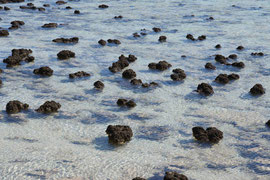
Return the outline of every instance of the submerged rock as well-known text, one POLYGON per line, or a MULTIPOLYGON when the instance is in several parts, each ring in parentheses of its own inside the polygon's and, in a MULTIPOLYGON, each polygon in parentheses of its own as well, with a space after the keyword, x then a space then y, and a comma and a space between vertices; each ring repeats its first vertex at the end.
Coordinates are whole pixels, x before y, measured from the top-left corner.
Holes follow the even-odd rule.
POLYGON ((111 143, 119 145, 119 144, 123 144, 131 140, 131 139, 133 135, 132 129, 128 126, 118 125, 109 125, 106 130, 107 136, 108 134, 109 142, 111 143))
POLYGON ((9 32, 6 30, 0 30, 0 37, 5 37, 9 35, 9 32))
POLYGON ((265 91, 262 85, 260 84, 256 84, 250 89, 250 93, 255 96, 258 95, 262 95, 266 92, 265 91))
POLYGON ((6 112, 9 114, 17 113, 23 111, 21 110, 26 110, 30 107, 29 106, 28 104, 25 104, 17 100, 13 100, 15 101, 9 101, 6 106, 6 112))
POLYGON ((51 41, 58 43, 66 43, 64 44, 71 43, 78 43, 79 39, 78 37, 73 37, 71 38, 60 38, 54 39, 51 41))
POLYGON ((88 73, 83 71, 79 71, 74 73, 69 74, 69 78, 73 79, 76 78, 87 77, 92 76, 88 73))
POLYGON ((104 84, 100 81, 97 81, 94 83, 94 87, 97 89, 102 90, 104 88, 104 84))
POLYGON ((215 67, 212 63, 206 63, 205 66, 206 70, 207 69, 215 70, 216 69, 216 65, 215 67))
POLYGON ((33 73, 36 74, 44 76, 52 76, 53 75, 53 71, 50 67, 46 66, 42 67, 41 67, 37 69, 34 69, 33 73))
POLYGON ((57 54, 58 58, 58 59, 63 60, 64 60, 75 57, 75 53, 69 50, 63 50, 61 51, 57 54))
POLYGON ((125 70, 122 74, 122 77, 127 79, 131 79, 136 77, 136 72, 131 69, 129 69, 125 70))
POLYGON ((185 175, 177 173, 178 172, 166 172, 164 177, 163 180, 188 180, 188 179, 185 175))
POLYGON ((206 96, 208 96, 214 94, 214 90, 213 90, 212 86, 206 83, 202 83, 200 84, 199 84, 197 88, 197 92, 206 96))
POLYGON ((204 128, 200 127, 194 127, 192 128, 193 136, 199 141, 203 142, 218 143, 222 138, 223 140, 223 132, 214 127, 208 127, 205 131, 204 128))
POLYGON ((61 106, 60 104, 54 101, 47 101, 37 109, 35 110, 40 113, 45 113, 45 114, 57 112, 58 110, 61 106))

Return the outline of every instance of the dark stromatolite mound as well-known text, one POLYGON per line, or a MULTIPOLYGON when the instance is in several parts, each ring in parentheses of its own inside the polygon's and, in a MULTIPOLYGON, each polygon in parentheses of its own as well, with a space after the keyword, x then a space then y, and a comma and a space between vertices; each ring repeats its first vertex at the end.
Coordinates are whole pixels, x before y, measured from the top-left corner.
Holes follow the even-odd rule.
POLYGON ((2 61, 8 65, 5 66, 10 67, 11 67, 15 66, 20 65, 22 61, 29 62, 33 62, 35 58, 32 56, 29 55, 33 52, 32 51, 31 49, 13 49, 12 52, 12 56, 10 56, 2 61))
POLYGON ((255 96, 256 95, 261 95, 265 93, 265 91, 262 85, 260 84, 256 84, 250 89, 250 93, 255 96))
POLYGON ((53 71, 50 67, 46 66, 42 67, 41 67, 37 69, 34 69, 33 73, 36 74, 44 76, 52 76, 53 75, 53 71))
POLYGON ((270 128, 270 120, 268 120, 265 124, 270 128))
POLYGON ((79 10, 75 10, 74 13, 75 14, 80 14, 80 11, 79 10))
POLYGON ((154 82, 149 82, 151 83, 143 83, 142 86, 144 88, 146 88, 158 86, 158 83, 154 82))
POLYGON ((215 67, 212 63, 206 63, 205 66, 206 70, 207 69, 215 70, 216 69, 216 65, 215 67))
POLYGON ((244 48, 244 47, 240 45, 241 46, 239 46, 235 49, 239 50, 243 50, 244 48))
POLYGON ((58 59, 63 60, 69 59, 70 58, 74 58, 75 57, 75 53, 69 50, 64 50, 60 51, 57 55, 58 59))
POLYGON ((194 35, 188 34, 186 36, 187 39, 194 41, 197 40, 192 36, 194 35))
POLYGON ((229 83, 229 79, 227 74, 220 74, 215 78, 215 82, 223 84, 225 84, 229 83))
POLYGON ((50 4, 43 4, 44 7, 50 7, 50 4))
POLYGON ((125 106, 127 102, 127 100, 125 99, 118 99, 117 101, 117 105, 120 106, 125 106))
POLYGON ((178 172, 166 172, 164 177, 163 180, 188 180, 188 179, 185 175, 177 173, 178 172))
POLYGON ((99 8, 104 9, 109 7, 109 6, 105 4, 102 4, 98 6, 99 8))
POLYGON ((156 69, 162 71, 163 71, 171 67, 172 65, 165 61, 160 61, 157 63, 151 63, 148 65, 149 69, 156 69))
POLYGON ((118 45, 122 43, 118 40, 116 39, 108 39, 107 42, 109 43, 118 45))
POLYGON ((29 106, 28 104, 25 104, 17 100, 13 100, 15 101, 9 101, 6 106, 6 112, 9 114, 17 113, 23 111, 21 110, 26 110, 30 107, 29 106))
POLYGON ((152 30, 157 33, 157 32, 161 32, 161 28, 153 27, 152 30))
POLYGON ((115 16, 114 19, 122 19, 124 17, 121 15, 117 16, 115 16))
POLYGON ((237 55, 236 54, 232 54, 228 56, 228 58, 233 59, 237 59, 237 55))
POLYGON ((233 73, 228 75, 229 80, 237 80, 241 77, 237 74, 233 73))
POLYGON ((137 57, 131 54, 127 57, 123 55, 119 56, 119 60, 118 61, 113 63, 112 66, 109 67, 109 70, 114 73, 118 72, 125 68, 126 67, 127 67, 130 65, 128 64, 137 60, 137 57))
POLYGON ((0 30, 0 37, 5 37, 9 35, 9 32, 6 30, 0 30))
POLYGON ((0 4, 13 3, 20 3, 26 1, 24 0, 0 0, 0 4))
POLYGON ((242 68, 246 67, 244 66, 246 65, 242 62, 235 62, 231 64, 233 67, 242 68))
POLYGON ((57 112, 58 110, 61 106, 60 104, 54 101, 47 101, 37 109, 35 110, 40 113, 45 113, 45 114, 57 112))
POLYGON ((76 78, 87 77, 92 76, 88 73, 83 71, 79 71, 74 73, 69 74, 69 78, 73 79, 76 78))
POLYGON ((68 3, 64 1, 59 0, 61 1, 57 1, 56 4, 58 5, 62 5, 68 3))
POLYGON ((133 85, 141 85, 142 84, 142 80, 140 79, 133 79, 129 82, 133 85))
POLYGON ((4 10, 6 10, 6 11, 10 10, 10 8, 6 6, 5 5, 4 10))
POLYGON ((100 45, 105 46, 106 45, 106 41, 102 39, 101 38, 98 42, 100 45))
POLYGON ((136 177, 131 180, 147 180, 145 178, 137 177, 136 177))
POLYGON ((78 43, 79 39, 78 37, 73 37, 71 38, 60 38, 54 39, 51 41, 58 43, 67 43, 65 44, 70 43, 75 43, 73 44, 78 43))
POLYGON ((120 125, 109 125, 106 130, 107 136, 108 134, 109 142, 114 144, 118 144, 117 145, 123 144, 131 140, 131 139, 133 135, 132 129, 128 126, 120 125))
POLYGON ((218 54, 216 55, 215 56, 215 60, 220 63, 222 64, 226 64, 227 62, 227 58, 225 56, 218 54))
POLYGON ((200 84, 199 84, 197 88, 197 92, 206 96, 208 96, 214 94, 214 90, 213 90, 212 86, 206 83, 202 83, 200 84))
POLYGON ((102 90, 104 87, 104 83, 101 82, 101 81, 97 81, 94 83, 94 87, 97 89, 102 90))
POLYGON ((21 26, 25 24, 23 21, 15 20, 17 21, 13 21, 9 24, 11 24, 11 28, 10 26, 9 29, 17 29, 21 26))
POLYGON ((160 36, 158 41, 161 42, 166 42, 167 38, 166 36, 160 36))
POLYGON ((48 24, 44 24, 44 25, 40 27, 45 28, 57 28, 58 26, 58 24, 56 23, 46 23, 48 24))
POLYGON ((125 106, 129 108, 132 108, 136 106, 136 104, 133 100, 119 99, 117 101, 117 105, 122 107, 126 107, 125 106))
POLYGON ((184 70, 183 70, 179 68, 173 70, 173 74, 170 75, 172 76, 170 76, 173 81, 181 81, 186 78, 186 74, 185 74, 184 70))
POLYGON ((216 49, 220 49, 221 47, 220 43, 219 45, 218 43, 215 47, 216 49))
POLYGON ((122 77, 127 79, 131 79, 136 77, 136 72, 131 69, 129 69, 125 70, 122 74, 122 77))
POLYGON ((223 132, 214 127, 208 127, 205 131, 204 128, 200 127, 194 127, 192 128, 193 136, 199 141, 203 142, 218 143, 222 138, 223 140, 223 132))
POLYGON ((206 39, 206 36, 204 35, 202 35, 198 37, 198 40, 202 41, 206 39))
POLYGON ((264 56, 264 53, 262 52, 254 52, 250 54, 253 56, 264 56))

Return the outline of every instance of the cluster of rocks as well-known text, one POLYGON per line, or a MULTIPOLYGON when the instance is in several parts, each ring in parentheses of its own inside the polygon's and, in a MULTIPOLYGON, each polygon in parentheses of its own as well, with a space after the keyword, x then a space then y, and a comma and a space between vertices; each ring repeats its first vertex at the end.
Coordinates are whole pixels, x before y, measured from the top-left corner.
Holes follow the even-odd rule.
POLYGON ((60 104, 54 101, 47 101, 37 109, 36 110, 37 112, 47 114, 51 113, 58 112, 58 110, 61 106, 60 104))
POLYGON ((173 74, 170 75, 172 76, 170 76, 173 81, 181 81, 186 78, 186 74, 185 74, 184 70, 183 70, 179 68, 175 69, 172 70, 173 74))
POLYGON ((17 100, 12 100, 14 101, 9 101, 6 106, 6 111, 8 114, 12 114, 20 112, 23 110, 27 110, 29 107, 29 105, 21 102, 17 100))
POLYGON ((97 81, 95 82, 94 83, 94 87, 99 90, 105 89, 104 88, 104 83, 100 82, 102 81, 97 81))
POLYGON ((31 49, 13 49, 12 51, 12 55, 2 61, 8 65, 5 66, 9 67, 13 67, 18 65, 22 65, 21 64, 22 61, 29 62, 33 62, 35 58, 32 56, 29 55, 33 52, 32 51, 31 49))
POLYGON ((58 59, 61 60, 65 60, 70 58, 74 58, 75 57, 75 53, 69 50, 64 50, 60 51, 57 55, 58 59))
POLYGON ((52 76, 53 75, 53 71, 50 67, 46 66, 44 66, 37 69, 34 69, 33 73, 38 75, 45 76, 52 76))
POLYGON ((265 94, 265 90, 261 84, 256 84, 250 89, 250 93, 255 96, 260 95, 261 95, 265 94))
POLYGON ((12 30, 20 28, 21 25, 22 27, 25 23, 23 21, 15 20, 17 21, 13 21, 9 24, 11 24, 11 28, 10 26, 9 29, 14 29, 12 30))
POLYGON ((215 60, 221 64, 230 65, 234 67, 240 68, 244 68, 245 66, 246 65, 242 62, 235 62, 231 64, 226 61, 229 59, 237 59, 237 55, 236 54, 232 54, 230 55, 226 58, 225 56, 218 54, 216 55, 215 56, 215 60))
POLYGON ((0 0, 0 4, 13 3, 20 3, 26 1, 24 0, 0 0))
POLYGON ((124 17, 121 15, 117 16, 115 16, 114 19, 122 19, 124 17))
POLYGON ((198 40, 201 41, 206 39, 206 36, 204 35, 199 36, 197 37, 199 38, 195 39, 192 34, 187 34, 186 37, 188 39, 194 41, 198 40))
POLYGON ((226 74, 220 74, 215 78, 215 82, 222 84, 226 84, 230 82, 232 80, 236 80, 240 78, 241 77, 237 74, 233 73, 228 75, 226 74))
MULTIPOLYGON (((188 180, 188 179, 185 175, 175 172, 171 171, 173 172, 165 172, 165 176, 164 176, 163 180, 188 180)), ((135 178, 131 179, 133 180, 146 180, 145 178, 137 177, 135 178)))
POLYGON ((66 44, 73 43, 75 43, 73 44, 78 43, 79 39, 78 37, 73 37, 71 38, 60 38, 54 39, 51 41, 58 43, 65 43, 66 44))
POLYGON ((83 71, 79 71, 74 73, 69 74, 69 78, 73 79, 76 78, 87 77, 92 76, 88 73, 83 71))
POLYGON ((158 83, 154 82, 147 83, 143 83, 141 79, 137 79, 135 78, 133 79, 129 82, 133 85, 140 85, 144 88, 146 88, 158 86, 158 83))
POLYGON ((0 10, 6 10, 6 11, 10 10, 10 8, 5 6, 4 7, 0 6, 0 10))
POLYGON ((6 30, 0 30, 0 37, 4 37, 9 36, 9 32, 6 30))
POLYGON ((197 127, 193 127, 192 129, 193 135, 198 141, 203 142, 218 143, 222 138, 223 140, 223 132, 214 127, 209 127, 205 130, 203 127, 199 127, 199 126, 197 127))
POLYGON ((98 42, 101 46, 105 46, 107 43, 108 42, 109 43, 118 45, 122 43, 118 40, 116 39, 108 39, 106 43, 106 41, 102 39, 101 38, 98 42))
MULTIPOLYGON (((145 33, 146 29, 141 29, 141 30, 140 34, 137 32, 133 33, 133 37, 137 38, 141 37, 141 34, 143 36, 147 35, 146 31, 145 33)), ((159 39, 160 42, 166 42, 167 38, 166 36, 160 36, 159 39)), ((153 27, 152 30, 157 33, 160 32, 161 32, 161 28, 153 27)))
POLYGON ((264 56, 264 53, 262 52, 254 52, 250 54, 253 56, 264 56))
POLYGON ((206 83, 202 83, 197 86, 197 90, 196 91, 200 94, 207 96, 209 96, 213 94, 214 94, 214 90, 213 90, 212 86, 206 83))
POLYGON ((107 133, 109 139, 109 143, 115 144, 118 145, 123 144, 131 140, 131 139, 133 135, 132 129, 128 126, 120 125, 109 125, 106 130, 105 132, 107 133))
POLYGON ((119 99, 117 101, 117 105, 121 107, 125 107, 132 108, 136 106, 136 104, 133 100, 119 99))
POLYGON ((41 7, 37 7, 32 3, 27 3, 27 6, 20 6, 20 9, 25 9, 34 10, 38 9, 40 11, 45 11, 45 8, 41 7))
POLYGON ((45 28, 57 28, 58 26, 58 24, 56 23, 47 23, 42 26, 40 27, 45 28))
POLYGON ((137 59, 137 57, 131 54, 127 57, 123 55, 119 56, 118 61, 111 64, 113 65, 109 67, 109 70, 114 73, 118 72, 124 69, 124 68, 129 66, 129 63, 135 62, 137 59))
POLYGON ((148 65, 149 69, 157 70, 162 71, 166 70, 171 67, 172 67, 172 65, 166 61, 160 61, 157 63, 151 63, 148 65))

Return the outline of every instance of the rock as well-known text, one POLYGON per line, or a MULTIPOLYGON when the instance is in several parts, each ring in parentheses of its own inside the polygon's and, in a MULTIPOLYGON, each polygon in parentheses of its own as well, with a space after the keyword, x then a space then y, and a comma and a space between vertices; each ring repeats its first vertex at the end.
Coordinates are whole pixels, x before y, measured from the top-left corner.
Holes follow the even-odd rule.
POLYGON ((125 70, 122 74, 122 77, 127 79, 131 79, 136 77, 136 72, 131 69, 129 69, 125 70))
POLYGON ((108 133, 109 142, 115 144, 120 145, 118 144, 123 144, 131 140, 133 133, 130 127, 129 126, 117 125, 109 125, 106 130, 107 135, 108 133))
POLYGON ((197 92, 206 96, 208 96, 214 94, 214 92, 212 86, 206 83, 203 83, 199 84, 197 88, 197 92))
POLYGON ((135 55, 130 54, 127 58, 128 62, 131 62, 129 63, 134 62, 138 59, 137 58, 135 55))
POLYGON ((214 127, 210 127, 205 130, 201 127, 194 127, 192 128, 193 136, 199 141, 203 142, 218 143, 222 138, 223 140, 223 132, 214 127))
POLYGON ((59 0, 61 1, 57 1, 56 4, 58 5, 62 5, 68 3, 64 1, 59 0))
POLYGON ((40 27, 45 28, 57 28, 58 26, 58 24, 56 23, 46 23, 48 24, 44 24, 44 25, 40 27))
POLYGON ((137 38, 141 36, 137 33, 133 33, 133 37, 137 38))
POLYGON ((54 101, 47 101, 37 109, 35 110, 40 113, 45 113, 45 114, 57 112, 58 110, 61 106, 60 104, 54 101))
POLYGON ((21 110, 26 110, 30 107, 29 106, 28 104, 25 104, 17 100, 13 100, 15 101, 9 101, 6 106, 6 112, 9 114, 17 113, 23 111, 21 110))
POLYGON ((229 83, 229 79, 227 74, 220 74, 215 78, 215 82, 223 84, 225 84, 229 83))
POLYGON ((194 41, 197 40, 192 36, 194 35, 188 34, 186 36, 187 39, 194 41))
POLYGON ((160 36, 158 41, 161 42, 166 42, 167 37, 165 36, 160 36))
POLYGON ((79 10, 75 10, 74 13, 75 14, 80 14, 80 11, 79 10))
POLYGON ((73 37, 71 38, 60 38, 54 39, 51 41, 58 43, 64 43, 66 44, 71 43, 75 43, 73 44, 78 43, 79 39, 78 37, 73 37))
POLYGON ((33 62, 35 58, 32 56, 29 55, 33 52, 32 51, 31 49, 13 49, 12 52, 12 56, 10 56, 2 61, 8 65, 5 66, 10 67, 11 67, 15 66, 20 65, 22 61, 29 62, 33 62))
POLYGON ((236 54, 232 54, 228 56, 228 58, 233 59, 237 59, 237 55, 236 54))
POLYGON ((72 7, 71 6, 67 6, 66 9, 72 9, 72 7))
POLYGON ((227 60, 225 56, 218 54, 216 55, 215 56, 215 60, 220 63, 222 64, 226 64, 227 62, 227 60))
POLYGON ((13 3, 20 3, 25 1, 23 0, 0 0, 0 4, 13 3))
POLYGON ((163 71, 171 67, 172 65, 165 61, 160 61, 157 63, 151 63, 148 65, 149 69, 156 69, 162 71, 163 71))
POLYGON ((166 172, 164 177, 163 180, 188 180, 188 179, 185 175, 177 173, 178 172, 166 172))
POLYGON ((243 46, 239 46, 235 49, 239 50, 243 50, 245 48, 243 46))
POLYGON ((2 71, 4 70, 0 69, 0 74, 4 72, 2 71))
POLYGON ((129 108, 133 108, 137 105, 136 104, 133 100, 128 100, 130 101, 127 101, 125 105, 129 108))
POLYGON ((254 52, 250 54, 253 56, 264 56, 264 53, 262 52, 254 52))
POLYGON ((141 85, 142 84, 142 80, 140 79, 133 79, 129 82, 133 85, 141 85))
POLYGON ((25 9, 32 10, 36 10, 38 8, 35 6, 20 6, 20 9, 25 9))
POLYGON ((199 39, 201 41, 206 39, 206 36, 204 35, 202 35, 198 37, 198 41, 199 39))
POLYGON ((53 75, 53 71, 50 67, 46 66, 42 67, 41 67, 37 69, 34 69, 33 73, 36 74, 44 76, 52 76, 53 75))
POLYGON ((90 74, 83 71, 77 71, 79 72, 69 74, 69 78, 73 79, 76 78, 87 77, 92 76, 90 74))
POLYGON ((260 84, 256 84, 250 89, 250 93, 255 96, 257 95, 261 95, 265 93, 265 91, 262 85, 260 84))
POLYGON ((221 47, 220 43, 219 45, 218 43, 215 47, 216 49, 220 49, 221 47))
POLYGON ((129 66, 129 63, 133 62, 137 60, 137 57, 131 54, 127 57, 123 55, 119 56, 119 60, 118 61, 113 63, 112 66, 109 67, 109 70, 114 73, 117 72, 121 71, 123 68, 124 70, 124 68, 129 66))
POLYGON ((94 87, 97 89, 102 90, 104 88, 104 84, 100 81, 97 81, 94 83, 94 87))
POLYGON ((114 19, 122 19, 124 17, 120 15, 119 16, 115 16, 114 19))
POLYGON ((2 86, 2 80, 0 78, 0 86, 2 86))
POLYGON ((5 6, 4 9, 5 10, 7 11, 11 9, 10 8, 5 6))
POLYGON ((108 5, 102 4, 103 5, 99 5, 98 7, 104 9, 110 7, 108 5))
POLYGON ((147 35, 147 33, 143 32, 139 33, 143 36, 147 35))
POLYGON ((161 32, 161 29, 156 27, 153 27, 152 30, 157 33, 157 32, 161 32))
POLYGON ((231 64, 233 67, 242 68, 246 67, 244 66, 246 65, 242 62, 235 62, 231 64))
POLYGON ((69 50, 64 50, 60 51, 57 55, 58 59, 63 60, 69 59, 70 58, 74 58, 75 57, 75 53, 69 50))
POLYGON ((122 43, 119 41, 120 40, 115 39, 108 39, 107 41, 108 43, 112 43, 118 45, 122 43))
POLYGON ((98 42, 100 45, 105 46, 106 45, 106 41, 102 39, 101 38, 98 42))
POLYGON ((15 20, 17 21, 13 21, 10 23, 12 26, 8 28, 10 29, 17 29, 21 26, 25 24, 23 21, 21 21, 15 20))
POLYGON ((118 99, 117 104, 119 106, 125 106, 128 101, 125 99, 118 99))
POLYGON ((5 37, 9 35, 9 32, 6 30, 0 30, 0 37, 5 37))
POLYGON ((214 18, 212 16, 207 19, 209 20, 214 20, 214 18))
POLYGON ((206 70, 207 69, 215 70, 216 69, 216 65, 215 67, 214 65, 210 63, 206 63, 205 66, 206 70))
POLYGON ((269 119, 266 123, 267 126, 270 127, 270 121, 269 119))
POLYGON ((158 86, 158 83, 154 82, 150 82, 152 83, 143 83, 142 86, 144 88, 148 88, 154 86, 158 86))
POLYGON ((185 74, 184 70, 183 70, 179 68, 176 69, 175 70, 174 68, 173 73, 175 73, 170 76, 173 81, 181 81, 186 78, 186 74, 185 74))
POLYGON ((50 4, 43 4, 44 7, 50 7, 50 4))
POLYGON ((40 11, 45 11, 45 8, 41 7, 36 8, 40 11))
POLYGON ((148 63, 148 68, 151 69, 156 69, 156 67, 157 63, 150 63, 149 65, 148 63))
POLYGON ((136 177, 131 180, 147 180, 145 179, 140 177, 136 177))
POLYGON ((241 77, 237 74, 233 73, 229 75, 228 76, 229 80, 237 80, 241 77))

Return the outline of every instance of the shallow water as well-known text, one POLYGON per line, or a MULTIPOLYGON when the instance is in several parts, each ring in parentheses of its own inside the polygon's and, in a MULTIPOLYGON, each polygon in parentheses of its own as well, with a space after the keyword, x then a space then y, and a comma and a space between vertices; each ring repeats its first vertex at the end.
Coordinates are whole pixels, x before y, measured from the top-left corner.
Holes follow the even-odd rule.
MULTIPOLYGON (((173 170, 184 174, 192 180, 269 179, 270 173, 270 135, 265 123, 269 118, 270 96, 268 91, 270 87, 270 65, 268 52, 270 51, 270 5, 268 0, 245 1, 221 0, 195 0, 191 1, 151 0, 135 0, 131 1, 118 0, 102 1, 84 0, 70 1, 65 5, 56 5, 54 0, 45 12, 18 9, 26 3, 4 5, 12 9, 8 11, 0 10, 0 27, 8 29, 12 20, 22 20, 26 24, 17 30, 10 31, 10 36, 1 39, 0 59, 8 58, 13 48, 31 48, 36 62, 8 69, 0 62, 0 68, 5 71, 0 76, 3 82, 0 92, 1 100, 0 111, 0 169, 1 179, 94 179, 127 180, 138 176, 155 180, 163 179, 165 171, 173 170), (121 55, 135 54, 139 60, 129 65, 144 82, 158 81, 160 87, 147 90, 133 87, 121 77, 121 73, 112 74, 107 68, 121 55), (134 134, 133 140, 120 148, 109 145, 105 131, 108 124, 122 124, 131 126, 134 134), (195 126, 213 126, 223 131, 224 137, 219 144, 212 146, 200 144, 193 139, 191 129, 195 126), (247 67, 241 70, 216 64, 213 55, 218 53, 227 56, 233 53, 238 54, 238 61, 243 61, 247 67), (13 115, 7 115, 4 110, 7 102, 16 99, 29 104, 31 110, 13 115), (38 114, 34 110, 48 100, 54 100, 63 105, 58 113, 47 116, 38 114), (234 73, 240 74, 240 79, 224 86, 212 82, 219 73, 234 73), (207 82, 213 86, 215 94, 207 99, 194 92, 200 82, 207 82), (154 72, 148 69, 147 64, 164 59, 173 65, 171 69, 163 72, 154 72), (173 68, 180 68, 186 71, 187 77, 182 83, 173 83, 169 77, 173 68), (54 75, 48 78, 41 78, 32 73, 33 69, 49 65, 54 71, 54 75), (54 38, 79 36, 79 43, 74 45, 62 45, 51 42, 54 38), (130 110, 117 107, 116 102, 118 98, 134 99, 138 106, 130 110), (76 52, 76 57, 66 61, 57 61, 56 54, 65 48, 76 52), (267 93, 259 97, 249 96, 249 90, 255 83, 262 83, 267 93), (69 80, 67 75, 80 70, 91 73, 92 77, 75 80, 69 80), (96 41, 109 38, 121 40, 122 45, 100 47, 96 41), (204 34, 208 37, 205 41, 191 42, 184 37, 189 33, 197 37, 204 34), (105 87, 101 93, 93 90, 93 83, 97 80, 104 81, 105 87), (41 29, 42 24, 52 22, 64 24, 55 29, 41 29), (139 32, 144 27, 149 35, 136 39, 132 37, 132 33, 139 32), (204 69, 205 62, 211 62, 217 66, 217 71, 208 71, 204 69), (264 57, 251 57, 250 52, 265 52, 264 57), (167 36, 167 43, 157 43, 160 35, 167 36), (162 33, 152 33, 152 27, 161 27, 162 33), (110 5, 109 9, 96 8, 102 3, 110 5), (246 48, 242 51, 235 50, 240 44, 246 48), (116 20, 112 17, 122 15, 124 19, 116 20), (219 51, 213 47, 220 43, 222 47, 219 51), (73 14, 76 8, 82 13, 78 15, 73 14), (71 6, 74 10, 66 10, 65 6, 71 6), (213 21, 205 20, 211 16, 215 17, 213 21)), ((48 1, 30 1, 39 7, 48 1)))

